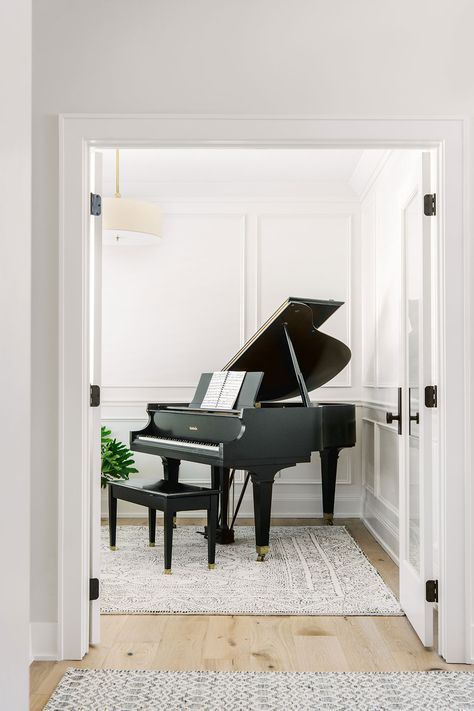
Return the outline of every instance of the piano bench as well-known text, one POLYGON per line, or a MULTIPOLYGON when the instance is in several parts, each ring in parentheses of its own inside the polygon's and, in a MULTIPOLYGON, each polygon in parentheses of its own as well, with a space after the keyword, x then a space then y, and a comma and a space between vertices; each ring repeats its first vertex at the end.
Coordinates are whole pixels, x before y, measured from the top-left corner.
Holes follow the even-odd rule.
POLYGON ((118 499, 148 507, 149 534, 149 546, 155 546, 156 522, 156 510, 163 511, 164 541, 164 573, 169 575, 172 571, 172 547, 174 522, 177 512, 207 510, 208 569, 215 569, 216 532, 219 491, 191 485, 163 480, 153 482, 136 479, 129 482, 109 482, 108 487, 109 517, 109 537, 111 550, 116 550, 117 504, 118 499))

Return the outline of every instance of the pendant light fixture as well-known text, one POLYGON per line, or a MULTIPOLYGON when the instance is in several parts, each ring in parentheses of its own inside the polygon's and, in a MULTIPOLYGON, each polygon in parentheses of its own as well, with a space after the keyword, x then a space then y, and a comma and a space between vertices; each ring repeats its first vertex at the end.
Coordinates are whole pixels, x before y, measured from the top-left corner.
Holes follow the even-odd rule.
POLYGON ((104 198, 102 206, 103 221, 102 226, 106 234, 107 241, 116 243, 131 244, 148 243, 155 238, 161 237, 162 219, 162 212, 158 205, 144 201, 121 197, 119 181, 120 177, 119 150, 115 151, 115 194, 113 198, 104 198))

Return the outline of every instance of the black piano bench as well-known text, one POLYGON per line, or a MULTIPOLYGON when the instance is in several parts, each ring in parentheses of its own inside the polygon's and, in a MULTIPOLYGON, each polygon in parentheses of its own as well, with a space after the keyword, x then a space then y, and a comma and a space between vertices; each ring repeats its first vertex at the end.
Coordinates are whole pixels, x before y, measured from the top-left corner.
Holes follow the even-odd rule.
POLYGON ((172 557, 173 523, 177 512, 187 511, 207 510, 208 569, 215 569, 216 528, 218 499, 219 491, 186 484, 162 480, 152 483, 144 483, 137 479, 129 482, 109 482, 108 487, 110 549, 116 551, 117 503, 118 499, 128 501, 148 508, 149 532, 149 546, 155 546, 156 522, 156 510, 162 511, 164 516, 164 573, 169 575, 172 571, 172 557))

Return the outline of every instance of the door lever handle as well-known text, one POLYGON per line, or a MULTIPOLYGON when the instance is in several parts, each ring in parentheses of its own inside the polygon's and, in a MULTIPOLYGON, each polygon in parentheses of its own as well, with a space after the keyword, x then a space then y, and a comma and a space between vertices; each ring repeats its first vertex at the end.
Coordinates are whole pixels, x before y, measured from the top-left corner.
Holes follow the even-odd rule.
POLYGON ((409 434, 413 434, 411 432, 411 422, 414 422, 419 425, 420 421, 420 415, 419 411, 412 415, 411 410, 411 394, 412 388, 409 388, 409 400, 408 404, 409 424, 409 434))
POLYGON ((398 421, 398 434, 401 435, 402 433, 402 388, 398 388, 398 410, 397 414, 390 412, 386 412, 386 422, 391 425, 394 421, 398 421))

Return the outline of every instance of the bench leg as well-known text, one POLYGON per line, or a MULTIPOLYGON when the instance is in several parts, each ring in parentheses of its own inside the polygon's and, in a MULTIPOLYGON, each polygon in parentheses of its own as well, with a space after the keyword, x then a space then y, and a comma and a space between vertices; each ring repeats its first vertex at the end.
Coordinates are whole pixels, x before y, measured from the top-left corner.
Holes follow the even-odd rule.
POLYGON ((208 552, 208 569, 214 569, 215 567, 216 532, 217 512, 217 496, 211 496, 207 516, 207 530, 208 552))
POLYGON ((163 524, 164 526, 164 573, 168 575, 172 573, 172 553, 173 531, 173 517, 176 512, 168 510, 165 507, 163 524))
POLYGON ((116 550, 116 536, 117 514, 117 498, 113 496, 112 490, 112 486, 110 484, 108 487, 108 497, 109 519, 109 544, 111 550, 116 550))
POLYGON ((148 512, 149 534, 149 547, 155 547, 156 527, 156 509, 148 508, 148 512))

